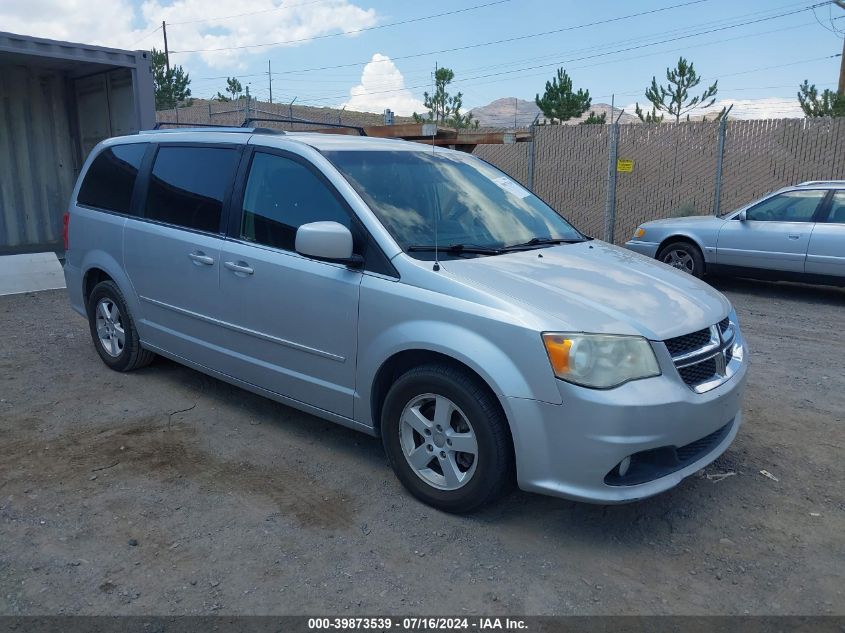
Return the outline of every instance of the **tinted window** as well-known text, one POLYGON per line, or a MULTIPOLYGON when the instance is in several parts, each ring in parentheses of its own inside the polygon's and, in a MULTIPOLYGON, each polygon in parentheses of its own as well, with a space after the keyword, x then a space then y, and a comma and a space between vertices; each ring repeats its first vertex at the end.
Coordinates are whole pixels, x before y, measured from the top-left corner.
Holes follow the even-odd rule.
POLYGON ((294 160, 256 151, 253 159, 244 196, 241 235, 243 239, 278 248, 294 250, 296 229, 303 224, 318 221, 336 221, 351 229, 350 215, 329 188, 306 166, 294 160))
POLYGON ((130 212, 132 194, 138 172, 148 144, 141 143, 108 147, 95 158, 86 174, 77 199, 77 203, 126 214, 130 212))
POLYGON ((747 220, 762 221, 805 222, 811 221, 818 206, 825 196, 827 192, 823 190, 812 190, 808 191, 794 191, 781 194, 773 197, 749 209, 746 214, 747 220))
POLYGON ((828 222, 841 224, 845 224, 845 191, 835 192, 833 196, 831 212, 828 217, 828 222))
POLYGON ((145 217, 151 219, 207 232, 220 232, 224 197, 233 179, 240 153, 236 149, 208 147, 172 147, 164 146, 159 148, 152 171, 145 210, 145 217))

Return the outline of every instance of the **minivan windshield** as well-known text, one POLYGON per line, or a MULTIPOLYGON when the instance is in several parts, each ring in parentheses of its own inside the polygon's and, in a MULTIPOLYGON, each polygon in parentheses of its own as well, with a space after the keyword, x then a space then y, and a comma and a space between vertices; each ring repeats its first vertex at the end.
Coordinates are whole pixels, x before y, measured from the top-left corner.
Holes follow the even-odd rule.
POLYGON ((481 160, 458 152, 368 150, 340 150, 323 152, 363 198, 404 251, 420 259, 432 259, 435 240, 442 254, 449 256, 480 256, 584 240, 585 238, 550 207, 508 176, 481 160))

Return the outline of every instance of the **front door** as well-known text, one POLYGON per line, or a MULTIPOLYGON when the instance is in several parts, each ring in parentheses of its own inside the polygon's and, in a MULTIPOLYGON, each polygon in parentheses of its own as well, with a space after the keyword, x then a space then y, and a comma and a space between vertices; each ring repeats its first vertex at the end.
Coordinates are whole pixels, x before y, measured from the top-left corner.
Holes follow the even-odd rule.
POLYGON ((820 219, 816 224, 809 244, 806 265, 806 273, 837 276, 845 279, 845 189, 833 192, 831 207, 825 218, 820 219))
POLYGON ((304 223, 329 220, 352 227, 351 212, 337 193, 309 162, 293 154, 259 150, 253 154, 239 206, 240 218, 231 224, 230 235, 221 252, 221 294, 224 301, 221 318, 231 326, 231 374, 258 386, 325 410, 351 418, 355 383, 359 291, 363 273, 342 265, 313 260, 297 254, 294 248, 296 229, 304 223))
POLYGON ((724 223, 719 233, 715 261, 721 265, 773 270, 804 272, 804 265, 813 225, 814 214, 826 195, 826 190, 801 190, 787 192, 773 196, 747 209, 745 220, 734 219, 724 223))

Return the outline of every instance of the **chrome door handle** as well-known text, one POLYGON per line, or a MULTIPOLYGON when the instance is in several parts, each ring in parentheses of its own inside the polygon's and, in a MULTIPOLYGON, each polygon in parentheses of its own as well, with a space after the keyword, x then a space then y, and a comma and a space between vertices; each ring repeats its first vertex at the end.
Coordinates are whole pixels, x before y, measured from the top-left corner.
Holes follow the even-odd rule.
POLYGON ((800 234, 788 234, 788 239, 795 240, 800 239, 800 234))
POLYGON ((214 259, 201 251, 195 251, 188 254, 188 256, 193 262, 204 265, 214 265, 214 259))
POLYGON ((234 272, 243 274, 250 275, 254 273, 254 269, 244 262, 238 262, 228 261, 223 264, 228 269, 234 272))

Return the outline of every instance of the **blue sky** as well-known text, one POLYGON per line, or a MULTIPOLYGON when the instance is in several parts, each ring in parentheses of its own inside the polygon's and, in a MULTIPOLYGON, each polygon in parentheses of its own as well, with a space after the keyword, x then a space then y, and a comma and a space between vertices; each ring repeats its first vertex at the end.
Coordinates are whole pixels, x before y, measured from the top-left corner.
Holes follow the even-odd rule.
POLYGON ((72 11, 91 11, 90 21, 75 17, 69 22, 64 10, 71 0, 36 0, 0 9, 0 24, 16 26, 13 19, 21 18, 19 27, 7 30, 128 47, 162 46, 161 31, 149 32, 167 18, 170 50, 177 51, 244 46, 251 48, 203 53, 174 53, 171 59, 190 72, 194 97, 209 97, 225 87, 225 75, 237 75, 259 99, 269 98, 268 59, 273 67, 273 100, 332 106, 349 102, 351 88, 358 86, 357 109, 408 109, 420 100, 436 63, 452 68, 456 74, 453 91, 463 91, 465 107, 481 106, 499 97, 533 98, 560 64, 566 68, 578 86, 589 89, 595 102, 609 102, 615 92, 617 106, 637 101, 653 75, 660 76, 684 54, 707 80, 719 79, 719 98, 749 101, 744 107, 764 115, 778 112, 778 100, 793 103, 798 84, 806 78, 820 87, 836 88, 839 66, 843 35, 831 32, 831 20, 845 34, 845 11, 831 4, 778 17, 773 16, 803 9, 815 3, 779 0, 643 0, 637 3, 533 0, 430 0, 424 3, 393 0, 249 0, 227 5, 198 0, 94 0, 72 11), (570 30, 509 42, 408 58, 403 57, 558 30, 570 30), (429 20, 373 29, 391 23, 484 5, 489 5, 429 20), (254 45, 313 37, 320 38, 276 47, 254 45), (574 27, 650 11, 658 12, 580 28, 574 27), (332 36, 345 28, 371 29, 353 35, 332 36), (239 13, 249 14, 237 18, 207 20, 239 13), (302 71, 341 64, 349 67, 302 71), (756 19, 758 23, 723 28, 756 19), (108 1, 110 13, 98 5, 108 1), (377 63, 366 65, 378 53, 377 63))

